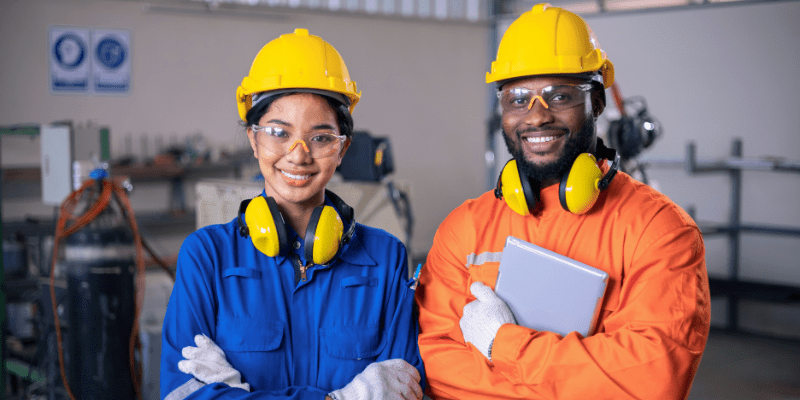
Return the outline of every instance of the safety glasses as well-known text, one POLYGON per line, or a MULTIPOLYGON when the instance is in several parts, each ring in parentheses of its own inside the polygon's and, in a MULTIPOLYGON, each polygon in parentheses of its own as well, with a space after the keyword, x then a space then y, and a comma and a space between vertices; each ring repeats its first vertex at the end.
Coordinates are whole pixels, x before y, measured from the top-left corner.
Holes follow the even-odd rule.
POLYGON ((534 102, 538 99, 544 107, 550 111, 558 112, 575 107, 586 102, 587 98, 586 94, 592 89, 592 84, 585 84, 573 85, 565 84, 548 86, 540 89, 531 89, 523 87, 514 87, 502 90, 497 93, 498 98, 502 109, 504 113, 521 114, 527 113, 533 106, 534 102))
POLYGON ((343 144, 346 139, 345 135, 337 135, 332 132, 317 132, 301 137, 293 136, 281 127, 251 125, 252 130, 256 136, 257 145, 277 155, 282 156, 290 152, 299 144, 311 157, 316 159, 329 157, 339 152, 342 148, 343 144))

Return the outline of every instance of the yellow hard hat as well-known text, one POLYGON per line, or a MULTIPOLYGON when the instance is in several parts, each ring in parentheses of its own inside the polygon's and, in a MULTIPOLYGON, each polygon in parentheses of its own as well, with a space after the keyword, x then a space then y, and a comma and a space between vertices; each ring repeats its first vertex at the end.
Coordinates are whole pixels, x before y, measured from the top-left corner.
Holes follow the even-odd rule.
POLYGON ((492 62, 490 71, 486 75, 486 83, 502 82, 512 79, 534 75, 581 74, 600 71, 606 89, 613 85, 614 77, 613 64, 600 47, 596 37, 587 23, 578 15, 546 3, 541 3, 524 13, 509 26, 500 42, 496 60, 492 62))
POLYGON ((286 89, 306 89, 312 92, 316 91, 331 92, 343 95, 348 101, 351 114, 362 93, 357 90, 356 82, 351 80, 345 62, 335 48, 318 36, 310 35, 307 29, 296 29, 294 33, 282 35, 266 44, 259 52, 253 62, 248 76, 245 77, 236 92, 236 97, 239 114, 242 120, 246 120, 246 114, 252 106, 252 95, 261 92, 286 89))

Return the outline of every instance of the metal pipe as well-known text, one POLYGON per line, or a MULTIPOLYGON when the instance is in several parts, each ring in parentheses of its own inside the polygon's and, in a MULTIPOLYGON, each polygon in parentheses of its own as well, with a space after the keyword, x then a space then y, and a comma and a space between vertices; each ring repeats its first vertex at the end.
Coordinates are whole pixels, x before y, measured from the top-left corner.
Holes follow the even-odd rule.
POLYGON ((694 142, 688 142, 686 149, 686 166, 688 174, 696 173, 697 169, 696 160, 696 148, 694 142))
MULTIPOLYGON (((495 94, 495 85, 487 85, 487 105, 488 109, 487 116, 488 117, 486 125, 487 129, 486 144, 487 149, 484 154, 484 160, 487 167, 487 190, 494 188, 496 177, 498 173, 498 163, 494 137, 495 131, 495 126, 494 122, 497 105, 497 98, 495 94)), ((497 15, 499 14, 500 0, 487 0, 489 27, 489 55, 487 71, 491 68, 491 62, 498 46, 498 20, 497 15)))
POLYGON ((723 234, 728 235, 734 232, 738 231, 739 233, 746 232, 766 234, 784 235, 793 236, 800 236, 800 228, 759 225, 742 224, 737 227, 735 227, 724 225, 717 225, 713 223, 699 223, 698 224, 704 236, 723 234))
MULTIPOLYGON (((5 334, 7 322, 6 309, 5 289, 0 292, 0 371, 2 371, 2 376, 0 376, 0 393, 6 394, 6 339, 5 334)), ((0 287, 5 288, 5 277, 3 262, 3 257, 0 257, 0 287)), ((4 193, 2 187, 2 163, 0 162, 0 194, 4 193)), ((0 223, 0 240, 3 236, 2 222, 0 223)), ((2 146, 2 140, 0 140, 0 154, 2 146)), ((2 200, 0 197, 0 210, 2 206, 2 200)), ((3 136, 0 133, 0 138, 3 136)), ((0 159, 2 158, 1 154, 0 159)))
MULTIPOLYGON (((740 158, 736 159, 730 158, 724 159, 720 161, 716 161, 706 158, 695 158, 694 163, 697 170, 694 172, 710 172, 713 170, 721 172, 733 169, 760 171, 779 172, 800 173, 800 162, 777 159, 754 159, 740 158)), ((668 168, 686 168, 687 160, 682 158, 646 158, 639 160, 639 164, 645 167, 668 168)))
MULTIPOLYGON (((620 9, 611 9, 601 6, 598 11, 589 13, 580 13, 584 19, 590 20, 591 18, 606 17, 625 15, 650 14, 659 12, 680 11, 694 11, 704 9, 710 9, 724 7, 747 6, 770 3, 795 2, 799 0, 738 0, 736 1, 731 1, 713 2, 705 1, 701 3, 696 3, 683 5, 656 7, 649 7, 624 10, 620 9)), ((599 0, 600 5, 605 1, 599 0)))
POLYGON ((481 19, 475 20, 447 18, 438 20, 433 14, 429 17, 413 16, 407 16, 397 13, 393 14, 371 13, 364 11, 347 10, 343 8, 332 10, 320 7, 316 8, 304 7, 272 6, 262 3, 251 5, 230 2, 220 3, 215 8, 201 2, 178 2, 174 3, 158 2, 144 3, 142 10, 145 14, 182 14, 190 16, 217 18, 236 18, 269 20, 281 22, 291 21, 300 16, 310 14, 317 15, 374 19, 383 19, 407 22, 430 23, 448 25, 488 26, 488 21, 481 19))
MULTIPOLYGON (((739 258, 740 246, 741 202, 741 169, 732 169, 729 171, 731 183, 731 196, 730 223, 731 231, 729 234, 730 280, 736 283, 739 279, 739 267, 740 262, 739 258)), ((728 324, 730 329, 738 330, 739 323, 738 321, 739 297, 731 294, 730 298, 728 312, 728 324)), ((735 138, 732 144, 731 156, 734 158, 741 158, 743 153, 742 148, 742 142, 741 138, 735 138)))

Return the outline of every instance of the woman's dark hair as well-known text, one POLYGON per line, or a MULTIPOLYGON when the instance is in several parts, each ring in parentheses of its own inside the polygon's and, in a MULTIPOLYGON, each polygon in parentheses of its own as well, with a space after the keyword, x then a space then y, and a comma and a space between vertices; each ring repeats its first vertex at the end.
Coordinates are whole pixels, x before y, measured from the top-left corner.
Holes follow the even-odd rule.
MULTIPOLYGON (((343 104, 339 101, 327 96, 319 95, 326 100, 335 113, 340 134, 348 137, 352 137, 354 122, 348 107, 343 104)), ((246 113, 246 118, 245 127, 258 124, 260 120, 267 111, 273 102, 278 99, 287 95, 299 93, 297 92, 291 92, 289 93, 283 93, 272 96, 260 102, 246 113)))

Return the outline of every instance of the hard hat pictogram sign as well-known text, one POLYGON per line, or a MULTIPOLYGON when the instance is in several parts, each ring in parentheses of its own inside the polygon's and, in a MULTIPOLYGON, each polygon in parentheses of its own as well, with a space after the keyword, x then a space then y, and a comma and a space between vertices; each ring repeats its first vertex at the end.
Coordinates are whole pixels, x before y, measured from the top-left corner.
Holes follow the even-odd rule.
POLYGON ((86 92, 89 88, 90 61, 89 46, 89 30, 83 28, 61 27, 50 27, 49 33, 50 47, 50 89, 55 92, 86 92))

